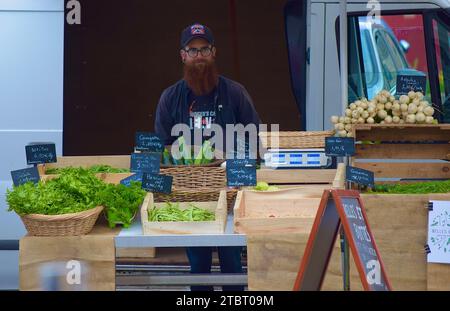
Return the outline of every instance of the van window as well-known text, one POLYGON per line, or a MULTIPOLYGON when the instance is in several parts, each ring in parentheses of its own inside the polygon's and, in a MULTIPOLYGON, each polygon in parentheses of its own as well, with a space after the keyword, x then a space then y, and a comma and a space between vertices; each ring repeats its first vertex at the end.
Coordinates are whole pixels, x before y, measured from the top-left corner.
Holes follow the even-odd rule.
POLYGON ((381 73, 384 79, 384 85, 386 89, 390 90, 394 88, 396 83, 396 74, 399 69, 403 68, 400 66, 401 62, 396 63, 395 55, 392 50, 395 50, 395 46, 388 41, 384 31, 380 30, 375 32, 375 41, 379 56, 382 67, 381 73))
MULTIPOLYGON (((363 58, 365 73, 367 87, 374 87, 378 80, 378 76, 375 72, 380 72, 378 65, 375 60, 375 55, 373 50, 374 50, 370 34, 368 30, 362 30, 361 33, 361 42, 363 58)), ((372 96, 369 94, 370 97, 374 97, 372 96)))
MULTIPOLYGON (((372 98, 382 90, 387 90, 394 94, 396 93, 396 83, 398 71, 404 69, 414 69, 420 72, 425 73, 428 77, 427 57, 425 46, 425 42, 423 20, 422 14, 405 14, 401 15, 387 15, 383 16, 377 21, 372 20, 372 18, 365 16, 358 16, 350 17, 350 20, 356 20, 358 24, 355 30, 359 32, 359 39, 360 43, 349 40, 349 47, 360 44, 360 55, 362 55, 361 70, 361 84, 365 86, 362 93, 357 95, 360 97, 372 98)), ((360 61, 357 58, 349 57, 349 68, 354 68, 354 62, 360 61)), ((426 95, 430 98, 429 89, 426 95)), ((353 75, 351 79, 356 79, 353 75)), ((350 21, 349 25, 353 25, 350 21)))

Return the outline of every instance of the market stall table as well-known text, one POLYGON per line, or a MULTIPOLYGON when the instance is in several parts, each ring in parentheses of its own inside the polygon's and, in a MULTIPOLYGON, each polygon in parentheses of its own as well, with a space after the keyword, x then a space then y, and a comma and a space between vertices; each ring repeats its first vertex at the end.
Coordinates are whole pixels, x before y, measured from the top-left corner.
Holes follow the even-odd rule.
MULTIPOLYGON (((129 228, 123 228, 115 238, 115 243, 116 249, 129 248, 170 247, 212 247, 216 246, 220 247, 233 246, 246 246, 247 240, 245 234, 237 234, 233 233, 233 215, 229 214, 225 231, 223 234, 178 234, 156 235, 143 235, 140 218, 137 218, 129 228)), ((136 286, 167 285, 247 285, 247 274, 228 274, 224 273, 218 274, 183 274, 169 273, 171 274, 144 275, 128 277, 120 276, 115 280, 122 286, 132 285, 136 286)))

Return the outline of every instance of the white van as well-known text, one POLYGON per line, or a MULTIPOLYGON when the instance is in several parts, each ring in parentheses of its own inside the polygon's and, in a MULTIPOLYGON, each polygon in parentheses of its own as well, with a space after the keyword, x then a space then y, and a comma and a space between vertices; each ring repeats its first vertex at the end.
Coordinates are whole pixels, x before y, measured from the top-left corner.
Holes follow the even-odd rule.
MULTIPOLYGON (((370 98, 382 88, 394 91, 397 71, 403 68, 419 69, 428 76, 428 97, 444 114, 436 116, 443 122, 450 122, 450 0, 415 1, 393 0, 368 1, 348 0, 348 24, 349 96, 349 100, 363 97, 370 98), (369 25, 367 21, 379 7, 382 23, 369 25), (415 57, 408 60, 408 55, 415 57)), ((302 116, 301 125, 306 130, 326 130, 332 128, 329 122, 331 115, 341 115, 340 90, 339 55, 338 51, 340 0, 312 0, 303 2, 293 0, 288 2, 285 9, 291 76, 293 91, 302 116)))

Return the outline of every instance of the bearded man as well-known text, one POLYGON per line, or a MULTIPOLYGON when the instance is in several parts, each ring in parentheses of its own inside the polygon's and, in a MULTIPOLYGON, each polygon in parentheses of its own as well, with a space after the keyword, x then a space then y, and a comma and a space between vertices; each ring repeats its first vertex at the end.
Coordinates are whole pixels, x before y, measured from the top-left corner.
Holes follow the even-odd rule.
MULTIPOLYGON (((180 54, 183 65, 184 78, 163 91, 157 108, 155 126, 155 131, 161 138, 165 145, 170 145, 178 138, 171 136, 172 127, 177 124, 185 124, 189 126, 191 131, 209 128, 213 124, 220 125, 225 134, 226 124, 241 124, 245 126, 249 124, 255 124, 258 128, 260 120, 248 93, 242 85, 234 81, 219 75, 215 60, 217 51, 214 45, 214 38, 210 29, 204 25, 196 23, 185 28, 181 34, 181 45, 180 54)), ((191 268, 191 273, 211 273, 213 247, 187 247, 187 253, 191 268)), ((218 253, 222 273, 242 273, 241 257, 242 247, 218 247, 218 253)), ((191 286, 191 290, 213 290, 212 286, 191 286)), ((230 286, 223 286, 223 290, 244 290, 243 286, 230 286)))
POLYGON ((183 79, 163 91, 157 108, 155 124, 155 130, 162 139, 165 145, 170 145, 178 138, 171 136, 172 127, 177 124, 187 124, 192 130, 209 128, 213 124, 220 125, 224 132, 227 124, 241 124, 245 126, 249 124, 254 124, 258 127, 260 120, 247 91, 242 85, 232 80, 219 75, 215 60, 216 56, 216 49, 212 32, 208 27, 200 24, 194 24, 182 30, 180 55, 183 63, 183 79))

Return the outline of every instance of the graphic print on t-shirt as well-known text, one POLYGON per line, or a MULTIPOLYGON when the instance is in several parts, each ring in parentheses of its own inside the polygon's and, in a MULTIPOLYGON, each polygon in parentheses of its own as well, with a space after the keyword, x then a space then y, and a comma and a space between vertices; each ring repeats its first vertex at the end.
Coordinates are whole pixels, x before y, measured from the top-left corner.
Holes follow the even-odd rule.
POLYGON ((215 123, 216 113, 214 106, 214 101, 213 96, 208 95, 206 96, 202 96, 193 98, 189 107, 189 125, 191 130, 198 129, 207 129, 211 128, 211 124, 215 123))

